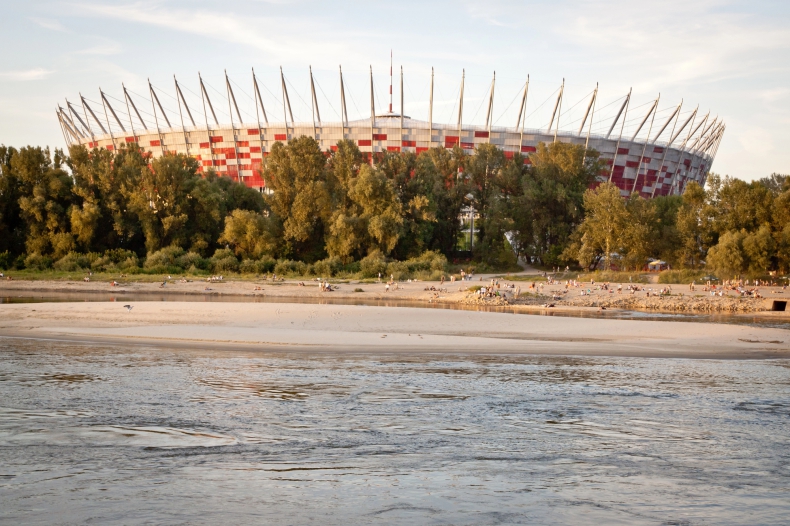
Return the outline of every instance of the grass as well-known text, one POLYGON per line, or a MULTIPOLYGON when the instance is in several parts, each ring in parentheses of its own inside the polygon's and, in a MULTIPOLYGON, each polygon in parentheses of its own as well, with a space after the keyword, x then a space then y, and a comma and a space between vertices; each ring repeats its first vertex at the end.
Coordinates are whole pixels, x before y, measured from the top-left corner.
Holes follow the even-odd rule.
POLYGON ((597 271, 590 273, 580 273, 578 279, 581 281, 588 281, 593 280, 597 282, 628 283, 628 282, 639 283, 649 283, 648 274, 641 272, 609 271, 597 271))

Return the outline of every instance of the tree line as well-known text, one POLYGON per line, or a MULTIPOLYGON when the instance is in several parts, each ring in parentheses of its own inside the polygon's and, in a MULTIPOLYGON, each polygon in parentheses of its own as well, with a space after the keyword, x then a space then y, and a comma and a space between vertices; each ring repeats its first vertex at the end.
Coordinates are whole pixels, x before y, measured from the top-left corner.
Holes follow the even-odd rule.
POLYGON ((264 194, 208 170, 203 172, 195 159, 178 153, 156 158, 134 143, 112 151, 74 146, 67 153, 35 147, 15 148, 0 146, 0 267, 45 268, 157 269, 232 270, 270 271, 278 264, 296 274, 308 267, 371 272, 393 262, 409 262, 410 268, 439 269, 440 261, 470 254, 475 264, 504 269, 521 257, 544 266, 642 268, 649 257, 660 258, 679 268, 700 268, 705 265, 730 273, 788 271, 790 239, 790 183, 779 174, 753 183, 711 175, 706 189, 690 182, 682 196, 621 199, 619 189, 607 183, 595 187, 596 176, 606 168, 596 151, 565 143, 541 144, 527 157, 507 154, 493 145, 480 145, 471 155, 460 149, 433 148, 421 154, 394 152, 363 154, 353 141, 340 141, 331 152, 323 152, 313 138, 302 137, 274 145, 261 172, 268 191, 264 194), (462 212, 472 207, 475 215, 474 253, 463 254, 469 225, 462 221, 462 212))

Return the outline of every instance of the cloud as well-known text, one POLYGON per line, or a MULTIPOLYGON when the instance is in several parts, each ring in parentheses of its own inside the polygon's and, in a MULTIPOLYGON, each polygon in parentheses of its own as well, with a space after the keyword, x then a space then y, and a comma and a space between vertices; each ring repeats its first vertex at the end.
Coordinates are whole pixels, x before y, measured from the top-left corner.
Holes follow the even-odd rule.
POLYGON ((44 79, 45 78, 54 72, 54 71, 41 68, 35 68, 35 69, 15 71, 0 72, 0 78, 4 78, 13 81, 27 81, 44 79))
POLYGON ((46 18, 31 17, 30 20, 38 25, 47 29, 58 31, 68 31, 58 20, 46 18))
POLYGON ((287 62, 291 60, 334 60, 339 56, 348 56, 351 46, 339 43, 326 29, 324 25, 303 20, 296 26, 292 22, 270 17, 258 17, 233 13, 226 10, 216 11, 201 9, 180 10, 163 8, 157 3, 144 2, 124 5, 85 4, 75 4, 84 14, 161 27, 176 31, 193 34, 252 48, 262 52, 273 62, 287 62), (266 31, 260 31, 262 27, 270 28, 266 31), (298 28, 297 34, 293 30, 294 26, 298 28))

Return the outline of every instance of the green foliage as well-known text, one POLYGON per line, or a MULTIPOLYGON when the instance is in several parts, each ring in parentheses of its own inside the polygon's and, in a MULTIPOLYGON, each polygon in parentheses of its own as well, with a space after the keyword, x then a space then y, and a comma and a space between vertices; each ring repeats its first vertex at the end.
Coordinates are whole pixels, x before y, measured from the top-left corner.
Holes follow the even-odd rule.
POLYGON ((232 250, 228 249, 218 249, 209 260, 209 269, 215 273, 222 273, 235 272, 239 270, 239 261, 232 250))
POLYGON ((336 257, 332 257, 319 261, 318 261, 311 265, 310 269, 310 274, 320 277, 332 277, 338 275, 343 269, 343 264, 340 258, 336 257))
POLYGON ((682 270, 666 270, 659 273, 658 278, 658 282, 662 284, 689 284, 693 282, 699 284, 703 283, 702 278, 707 275, 707 272, 702 270, 688 269, 684 269, 682 270))
POLYGON ((621 268, 640 269, 650 257, 662 259, 678 269, 711 270, 752 276, 790 272, 790 179, 778 173, 751 183, 710 173, 706 189, 691 181, 682 195, 644 199, 638 195, 623 200, 618 190, 607 183, 589 191, 604 167, 597 152, 569 143, 540 144, 528 160, 517 153, 510 157, 493 145, 481 144, 472 155, 459 148, 434 148, 422 153, 381 152, 368 159, 351 140, 342 140, 333 152, 322 152, 314 138, 302 137, 272 147, 263 175, 271 192, 265 196, 211 170, 203 172, 195 159, 185 155, 165 155, 156 159, 133 143, 112 151, 71 147, 67 158, 60 150, 0 147, 0 268, 83 269, 136 273, 232 271, 267 273, 278 267, 286 275, 349 276, 358 274, 369 280, 381 275, 423 279, 447 272, 447 258, 458 258, 457 245, 462 232, 461 209, 471 205, 476 212, 474 252, 470 266, 482 270, 516 270, 518 257, 546 267, 579 263, 594 269, 602 259, 621 268))
POLYGON ((278 260, 274 268, 274 273, 281 276, 300 277, 308 275, 308 265, 302 261, 288 260, 278 260))
POLYGON ((55 270, 64 271, 75 271, 92 269, 93 262, 99 259, 100 255, 95 253, 85 254, 70 252, 54 263, 52 266, 55 270))
POLYGON ((649 281, 648 277, 644 274, 636 272, 610 271, 605 270, 603 271, 598 271, 580 274, 578 278, 581 281, 588 281, 593 280, 597 283, 603 283, 607 282, 612 283, 648 283, 649 281))
POLYGON ((383 255, 378 251, 373 251, 360 261, 360 271, 363 278, 377 278, 380 272, 383 276, 386 272, 386 261, 383 255))
POLYGON ((52 258, 48 256, 43 256, 37 253, 34 253, 27 256, 24 260, 24 268, 34 270, 45 270, 51 268, 53 264, 52 258))

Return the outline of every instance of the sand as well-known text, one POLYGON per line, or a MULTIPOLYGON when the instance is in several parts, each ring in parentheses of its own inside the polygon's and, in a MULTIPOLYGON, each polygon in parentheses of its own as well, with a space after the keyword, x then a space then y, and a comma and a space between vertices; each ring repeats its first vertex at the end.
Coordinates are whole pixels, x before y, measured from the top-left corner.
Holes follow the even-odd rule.
POLYGON ((328 304, 137 301, 130 312, 118 302, 0 304, 0 337, 99 342, 122 346, 150 345, 209 349, 238 348, 263 352, 434 353, 492 353, 734 359, 790 358, 790 330, 707 323, 646 321, 530 315, 490 312, 400 307, 383 307, 328 304))

